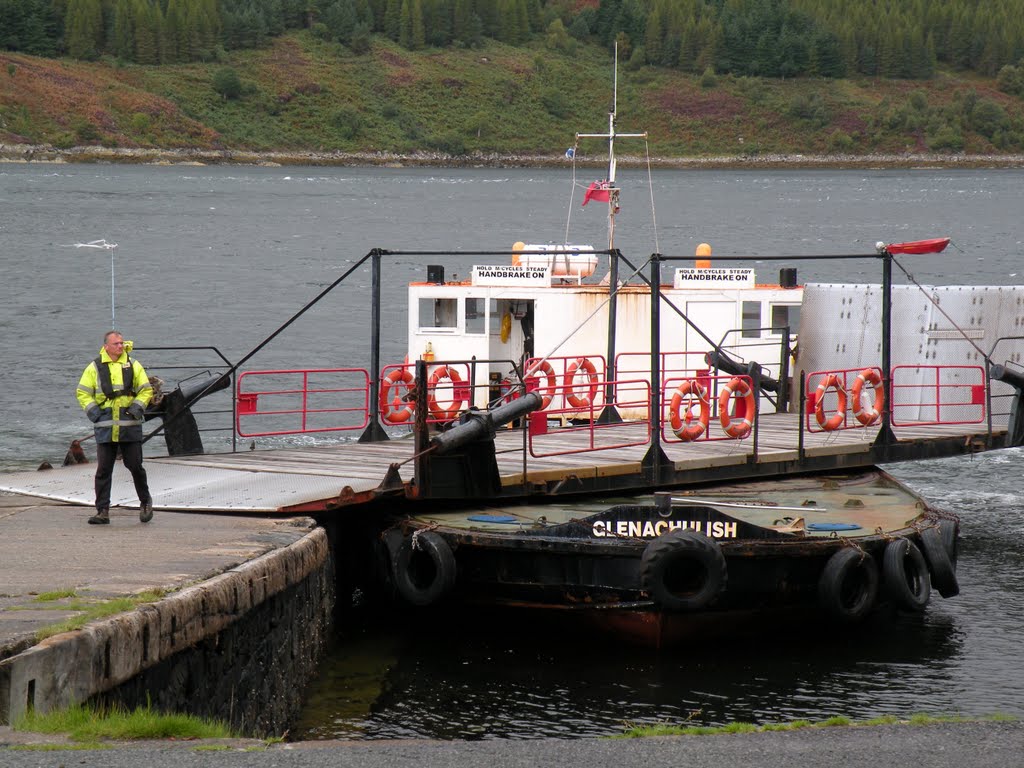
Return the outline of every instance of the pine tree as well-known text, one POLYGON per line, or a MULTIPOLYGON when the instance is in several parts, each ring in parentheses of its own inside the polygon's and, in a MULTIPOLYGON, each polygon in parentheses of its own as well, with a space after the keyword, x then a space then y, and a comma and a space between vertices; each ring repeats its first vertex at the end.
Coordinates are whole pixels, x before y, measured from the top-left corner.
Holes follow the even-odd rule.
POLYGON ((69 56, 80 59, 95 60, 102 49, 103 37, 103 21, 100 0, 69 0, 65 25, 67 37, 67 51, 69 56))
POLYGON ((114 55, 127 61, 134 60, 135 53, 134 46, 135 35, 133 14, 129 0, 118 0, 115 10, 114 33, 111 42, 111 48, 114 55))

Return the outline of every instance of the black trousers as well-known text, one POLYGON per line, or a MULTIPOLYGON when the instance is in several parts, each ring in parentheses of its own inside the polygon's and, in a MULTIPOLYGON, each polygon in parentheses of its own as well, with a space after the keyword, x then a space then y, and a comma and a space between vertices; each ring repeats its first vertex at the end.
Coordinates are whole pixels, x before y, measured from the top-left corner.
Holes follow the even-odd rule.
POLYGON ((95 477, 96 509, 108 509, 110 505, 110 496, 113 468, 120 448, 124 465, 131 472, 140 503, 151 502, 146 472, 143 466, 143 455, 142 442, 105 443, 97 443, 97 469, 95 477))

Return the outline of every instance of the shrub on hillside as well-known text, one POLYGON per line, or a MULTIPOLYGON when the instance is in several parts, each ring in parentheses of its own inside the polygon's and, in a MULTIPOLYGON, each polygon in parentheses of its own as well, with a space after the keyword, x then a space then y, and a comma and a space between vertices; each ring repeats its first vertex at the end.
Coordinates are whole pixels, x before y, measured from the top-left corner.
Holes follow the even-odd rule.
POLYGON ((242 90, 242 83, 237 73, 231 68, 226 67, 218 69, 214 74, 212 82, 214 90, 224 98, 229 100, 238 98, 241 94, 242 90))
POLYGON ((330 118, 330 124, 341 139, 346 140, 354 138, 358 133, 362 126, 362 119, 359 113, 355 108, 346 105, 338 108, 333 113, 330 118))

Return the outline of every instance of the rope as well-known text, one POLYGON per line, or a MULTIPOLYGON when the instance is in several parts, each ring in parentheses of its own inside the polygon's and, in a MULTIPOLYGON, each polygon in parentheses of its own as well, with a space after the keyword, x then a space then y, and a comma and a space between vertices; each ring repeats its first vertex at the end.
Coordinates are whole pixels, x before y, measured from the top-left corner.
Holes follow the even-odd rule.
POLYGON ((914 284, 928 300, 943 316, 981 356, 985 360, 986 365, 990 365, 991 361, 989 357, 966 333, 941 307, 936 299, 926 291, 924 287, 920 285, 910 272, 892 255, 892 261, 900 269, 910 282, 914 284))

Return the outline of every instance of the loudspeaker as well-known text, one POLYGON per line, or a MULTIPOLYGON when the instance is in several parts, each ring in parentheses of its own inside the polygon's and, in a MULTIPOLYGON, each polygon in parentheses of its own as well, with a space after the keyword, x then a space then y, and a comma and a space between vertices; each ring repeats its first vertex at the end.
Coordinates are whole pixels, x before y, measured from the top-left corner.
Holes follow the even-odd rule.
POLYGON ((427 282, 431 283, 442 284, 445 282, 444 271, 443 265, 427 265, 427 282))
POLYGON ((797 287, 797 272, 796 268, 782 268, 780 271, 779 282, 781 287, 789 289, 797 287))

